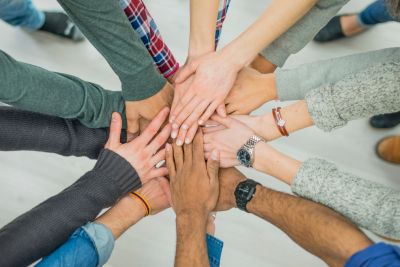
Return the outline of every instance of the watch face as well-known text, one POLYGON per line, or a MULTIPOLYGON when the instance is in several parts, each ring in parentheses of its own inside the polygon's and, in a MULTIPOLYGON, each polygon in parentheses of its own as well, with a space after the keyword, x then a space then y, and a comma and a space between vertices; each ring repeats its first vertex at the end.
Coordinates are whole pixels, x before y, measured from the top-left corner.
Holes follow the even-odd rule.
POLYGON ((237 153, 237 158, 242 165, 246 166, 250 166, 251 160, 251 156, 249 152, 245 149, 241 148, 237 153))

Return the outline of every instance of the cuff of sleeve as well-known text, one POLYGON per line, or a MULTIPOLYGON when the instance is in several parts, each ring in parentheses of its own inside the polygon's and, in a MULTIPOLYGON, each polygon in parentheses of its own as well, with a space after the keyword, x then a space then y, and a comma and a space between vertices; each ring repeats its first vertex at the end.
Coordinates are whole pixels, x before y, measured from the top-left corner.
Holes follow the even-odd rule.
POLYGON ((89 223, 81 227, 87 234, 90 238, 95 248, 98 255, 98 266, 103 266, 107 262, 111 255, 114 248, 115 241, 111 231, 105 225, 96 223, 89 223))
POLYGON ((134 77, 128 77, 122 81, 122 95, 126 101, 138 101, 149 98, 157 93, 165 86, 166 82, 165 78, 156 70, 153 64, 151 64, 137 73, 136 73, 134 77))
POLYGON ((320 199, 323 194, 321 195, 322 188, 323 188, 325 183, 325 179, 329 174, 331 172, 337 169, 335 165, 325 160, 316 158, 312 158, 305 161, 301 166, 299 170, 294 178, 291 188, 292 192, 299 196, 321 203, 322 199, 320 199))
POLYGON ((103 149, 100 154, 97 162, 94 168, 94 170, 102 172, 106 176, 113 180, 118 187, 120 191, 121 195, 125 194, 133 190, 139 189, 142 185, 140 178, 134 168, 130 164, 130 163, 116 153, 112 151, 107 149, 103 149))
POLYGON ((208 256, 210 264, 211 267, 220 265, 221 255, 222 255, 223 243, 222 241, 212 236, 207 234, 206 237, 207 246, 208 252, 208 256))
POLYGON ((335 108, 334 102, 332 98, 331 89, 331 85, 327 85, 322 87, 312 90, 306 95, 305 100, 307 104, 309 112, 316 126, 324 131, 328 132, 341 127, 345 125, 346 121, 342 119, 338 113, 335 108))
POLYGON ((396 266, 400 265, 400 248, 395 246, 383 243, 376 243, 352 255, 348 261, 346 262, 345 267, 366 266, 366 265, 371 266, 384 266, 388 264, 391 266, 396 266))
POLYGON ((300 76, 295 74, 292 70, 288 69, 277 69, 275 73, 276 77, 276 84, 278 96, 279 100, 284 101, 299 100, 304 98, 301 94, 301 90, 298 90, 299 86, 301 83, 300 76))
POLYGON ((267 59, 271 62, 279 67, 282 67, 291 54, 287 50, 280 47, 274 42, 267 47, 261 51, 261 55, 267 59))

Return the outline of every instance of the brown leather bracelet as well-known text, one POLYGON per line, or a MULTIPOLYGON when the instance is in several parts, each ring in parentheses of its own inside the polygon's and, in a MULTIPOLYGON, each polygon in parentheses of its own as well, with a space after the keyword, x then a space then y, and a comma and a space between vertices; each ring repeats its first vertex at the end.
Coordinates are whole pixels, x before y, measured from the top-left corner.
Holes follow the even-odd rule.
POLYGON ((274 119, 276 123, 276 125, 278 129, 282 136, 289 136, 288 131, 287 131, 285 126, 286 122, 285 121, 282 117, 280 110, 281 110, 281 107, 277 107, 279 108, 273 108, 272 110, 272 114, 274 119))

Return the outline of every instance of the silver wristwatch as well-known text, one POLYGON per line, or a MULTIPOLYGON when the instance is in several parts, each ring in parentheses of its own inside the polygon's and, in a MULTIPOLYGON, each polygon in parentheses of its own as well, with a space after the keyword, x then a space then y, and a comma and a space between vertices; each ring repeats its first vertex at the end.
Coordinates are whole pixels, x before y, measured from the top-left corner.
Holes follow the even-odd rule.
POLYGON ((254 149, 257 143, 261 141, 265 142, 265 140, 257 135, 252 135, 248 140, 238 151, 236 156, 239 161, 241 165, 248 167, 252 167, 252 166, 254 162, 254 149))

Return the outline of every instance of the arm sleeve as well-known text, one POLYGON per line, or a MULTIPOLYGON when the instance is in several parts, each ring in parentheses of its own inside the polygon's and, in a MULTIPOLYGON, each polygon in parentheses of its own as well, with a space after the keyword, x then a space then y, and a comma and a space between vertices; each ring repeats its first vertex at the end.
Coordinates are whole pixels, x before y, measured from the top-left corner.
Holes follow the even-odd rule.
POLYGON ((345 125, 348 121, 380 114, 396 112, 400 110, 400 61, 373 65, 365 70, 353 75, 348 76, 340 81, 336 83, 324 85, 309 92, 305 98, 308 106, 308 110, 316 126, 325 131, 330 131, 345 125))
POLYGON ((99 52, 103 55, 122 83, 122 90, 125 100, 141 100, 152 96, 162 89, 166 81, 154 66, 153 61, 147 50, 139 37, 132 28, 128 20, 122 10, 117 0, 57 0, 60 4, 83 33, 99 52))
MULTIPOLYGON (((91 159, 97 159, 108 138, 108 128, 101 128, 97 129, 89 128, 83 125, 77 119, 65 119, 17 109, 10 107, 0 106, 0 124, 1 128, 0 135, 0 151, 36 151, 54 153, 65 156, 87 157, 91 159)), ((121 136, 121 143, 126 143, 126 131, 123 130, 121 136)))
POLYGON ((272 43, 261 52, 262 55, 277 66, 282 67, 289 56, 298 52, 310 42, 320 29, 328 23, 331 18, 335 16, 338 12, 349 0, 319 0, 315 6, 300 20, 279 38, 272 43))
POLYGON ((307 93, 312 90, 326 84, 338 82, 349 75, 353 75, 368 68, 373 65, 388 62, 395 61, 400 62, 400 47, 393 48, 390 48, 362 53, 346 56, 304 64, 292 69, 279 69, 275 72, 276 76, 276 82, 279 99, 283 101, 296 100, 304 99, 307 93))
POLYGON ((69 237, 76 229, 90 221, 94 220, 101 210, 111 206, 121 197, 130 191, 138 189, 141 185, 140 179, 136 172, 128 162, 117 154, 109 150, 103 150, 93 170, 88 172, 73 184, 58 194, 48 199, 31 210, 20 216, 7 225, 0 229, 0 250, 2 255, 0 258, 0 266, 27 266, 37 260, 49 254, 66 241, 69 237))
POLYGON ((384 236, 395 239, 400 239, 400 192, 388 187, 379 184, 339 170, 334 164, 321 159, 309 159, 303 163, 299 171, 296 175, 291 188, 294 193, 300 196, 325 205, 342 214, 358 225, 375 233, 384 236))

